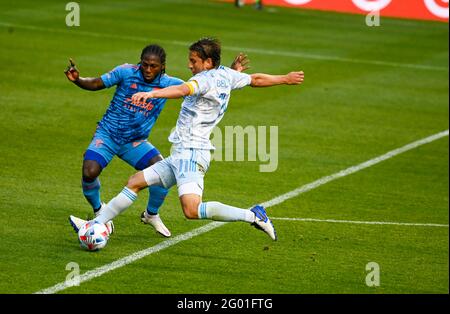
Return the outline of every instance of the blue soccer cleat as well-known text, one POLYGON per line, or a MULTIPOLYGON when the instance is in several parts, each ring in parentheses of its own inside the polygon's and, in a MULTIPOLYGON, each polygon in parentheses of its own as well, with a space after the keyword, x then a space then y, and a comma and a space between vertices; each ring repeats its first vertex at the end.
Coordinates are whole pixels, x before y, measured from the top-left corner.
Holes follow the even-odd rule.
POLYGON ((257 205, 250 210, 255 214, 255 221, 250 225, 252 225, 258 229, 263 231, 266 233, 275 241, 277 240, 277 235, 274 227, 273 224, 267 215, 265 210, 263 206, 257 205))

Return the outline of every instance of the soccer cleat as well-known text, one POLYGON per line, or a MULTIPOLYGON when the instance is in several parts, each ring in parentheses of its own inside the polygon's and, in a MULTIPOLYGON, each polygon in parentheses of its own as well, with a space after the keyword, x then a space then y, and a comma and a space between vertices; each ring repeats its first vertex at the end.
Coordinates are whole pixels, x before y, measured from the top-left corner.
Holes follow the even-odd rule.
MULTIPOLYGON (((77 234, 80 229, 88 220, 84 220, 80 218, 70 215, 69 217, 69 221, 75 232, 76 232, 77 234)), ((108 224, 105 224, 106 227, 108 232, 108 236, 112 234, 114 226, 107 223, 108 224)))
MULTIPOLYGON (((113 233, 115 229, 114 224, 112 220, 109 221, 105 223, 105 224, 108 230, 109 234, 109 235, 113 234, 113 233)), ((101 207, 95 214, 95 217, 98 217, 101 213, 106 207, 107 206, 104 202, 103 204, 102 202, 101 207)))
POLYGON ((255 214, 255 221, 250 225, 252 225, 258 229, 263 231, 266 233, 275 241, 277 240, 277 236, 276 231, 270 219, 269 219, 263 206, 257 205, 250 210, 255 214))
POLYGON ((171 232, 169 230, 164 224, 161 219, 159 215, 149 215, 145 210, 141 215, 141 221, 146 224, 149 224, 153 226, 157 232, 165 237, 169 237, 171 236, 171 232))
POLYGON ((69 217, 69 221, 75 232, 78 233, 79 230, 87 221, 71 215, 69 217))
POLYGON ((107 221, 109 222, 105 223, 105 225, 108 231, 108 235, 109 235, 113 234, 115 229, 113 221, 107 221))

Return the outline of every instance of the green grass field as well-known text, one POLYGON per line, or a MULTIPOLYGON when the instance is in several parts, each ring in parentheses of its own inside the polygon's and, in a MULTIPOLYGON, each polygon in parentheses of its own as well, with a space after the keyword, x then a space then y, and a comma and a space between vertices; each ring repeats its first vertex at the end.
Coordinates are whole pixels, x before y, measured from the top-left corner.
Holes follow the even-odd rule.
MULTIPOLYGON (((82 250, 67 219, 70 213, 85 218, 91 211, 80 190, 82 157, 96 126, 109 104, 115 89, 92 92, 85 91, 68 82, 63 72, 70 56, 76 61, 82 76, 98 76, 123 63, 137 63, 143 46, 155 42, 164 46, 168 54, 167 73, 185 79, 190 77, 187 62, 188 45, 204 35, 217 36, 223 44, 222 63, 228 66, 238 51, 247 52, 251 61, 251 72, 282 74, 295 69, 305 70, 305 83, 300 87, 283 86, 266 89, 245 89, 235 92, 221 126, 279 126, 278 167, 274 173, 259 172, 260 162, 213 162, 206 177, 204 200, 214 200, 245 208, 269 200, 307 184, 449 128, 448 23, 381 18, 381 27, 366 27, 364 16, 291 9, 274 8, 259 12, 249 6, 237 10, 232 4, 207 1, 82 1, 80 27, 67 27, 64 1, 0 2, 0 148, 0 269, 0 293, 34 293, 63 282, 70 272, 65 265, 77 262, 82 274, 137 252, 167 242, 148 226, 140 223, 139 215, 146 205, 148 193, 144 191, 134 205, 115 220, 116 231, 103 251, 91 253, 82 250)), ((279 233, 279 241, 273 242, 264 234, 242 223, 229 223, 173 245, 119 268, 57 293, 221 293, 293 294, 306 293, 343 293, 372 294, 449 293, 449 270, 448 135, 410 150, 370 167, 320 186, 267 209, 279 233), (280 220, 276 218, 305 218, 371 222, 438 224, 445 226, 340 223, 319 221, 280 220), (376 261, 380 268, 380 286, 366 286, 366 264, 376 261)), ((174 188, 161 209, 161 215, 175 238, 211 222, 185 220, 174 188)), ((101 175, 103 200, 108 201, 118 193, 134 169, 115 158, 101 175)), ((167 137, 176 120, 181 102, 170 100, 167 104, 149 139, 165 155, 169 155, 170 147, 167 137)))

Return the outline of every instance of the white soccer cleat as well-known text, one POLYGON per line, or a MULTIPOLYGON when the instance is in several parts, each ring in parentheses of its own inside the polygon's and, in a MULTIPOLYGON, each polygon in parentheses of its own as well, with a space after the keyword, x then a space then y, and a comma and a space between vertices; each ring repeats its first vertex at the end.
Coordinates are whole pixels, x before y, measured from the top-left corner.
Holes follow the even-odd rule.
POLYGON ((79 230, 87 221, 71 215, 69 217, 69 221, 75 232, 78 233, 79 230))
POLYGON ((276 231, 271 221, 268 217, 264 208, 265 207, 263 207, 259 205, 255 205, 251 210, 255 215, 255 220, 251 225, 255 226, 256 228, 265 232, 266 233, 275 241, 277 240, 277 236, 276 231))
POLYGON ((152 225, 158 233, 159 233, 165 237, 169 237, 171 236, 171 232, 169 230, 164 224, 161 219, 159 215, 149 215, 145 210, 141 215, 141 220, 143 223, 152 225))
MULTIPOLYGON (((109 221, 105 223, 105 224, 108 230, 110 236, 114 231, 115 227, 114 228, 114 224, 112 220, 109 221)), ((104 202, 103 204, 102 202, 101 207, 95 214, 95 217, 98 217, 101 213, 105 209, 107 205, 104 202)))
MULTIPOLYGON (((78 233, 80 229, 84 225, 88 222, 88 220, 84 220, 80 218, 70 215, 69 217, 69 221, 75 232, 78 233)), ((113 223, 111 228, 111 224, 106 223, 105 225, 107 229, 108 233, 108 236, 112 233, 114 229, 114 227, 113 223)), ((94 221, 96 220, 91 220, 94 221)))

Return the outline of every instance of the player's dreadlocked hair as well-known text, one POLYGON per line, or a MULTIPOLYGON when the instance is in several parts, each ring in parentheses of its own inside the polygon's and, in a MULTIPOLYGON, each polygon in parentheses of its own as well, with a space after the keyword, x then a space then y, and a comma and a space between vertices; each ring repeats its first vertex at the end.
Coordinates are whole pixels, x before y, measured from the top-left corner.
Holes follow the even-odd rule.
POLYGON ((200 58, 204 61, 209 58, 211 58, 213 63, 214 68, 220 66, 221 56, 221 45, 218 39, 212 38, 202 38, 190 46, 189 50, 193 52, 197 52, 200 58))
MULTIPOLYGON (((158 57, 159 57, 161 64, 165 65, 166 61, 166 53, 164 49, 160 46, 155 44, 153 44, 146 46, 142 51, 141 56, 141 60, 147 55, 154 55, 158 57)), ((162 71, 163 75, 165 73, 165 69, 163 69, 162 71)))

